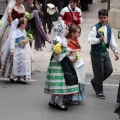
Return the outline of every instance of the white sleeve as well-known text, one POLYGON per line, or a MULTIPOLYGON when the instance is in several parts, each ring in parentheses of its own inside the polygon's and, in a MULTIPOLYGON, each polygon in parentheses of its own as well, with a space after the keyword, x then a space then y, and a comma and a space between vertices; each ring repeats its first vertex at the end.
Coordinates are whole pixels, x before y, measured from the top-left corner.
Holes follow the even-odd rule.
POLYGON ((61 19, 64 20, 65 10, 65 8, 63 8, 60 13, 59 18, 60 21, 61 19))
POLYGON ((111 50, 115 53, 117 52, 117 45, 115 41, 115 39, 112 31, 111 35, 110 46, 111 50))
POLYGON ((15 47, 15 43, 16 37, 15 32, 13 32, 11 37, 10 44, 10 52, 14 52, 15 47))
POLYGON ((88 42, 92 45, 100 43, 100 42, 99 38, 96 38, 97 32, 96 31, 96 27, 94 25, 90 31, 89 35, 88 36, 88 42))

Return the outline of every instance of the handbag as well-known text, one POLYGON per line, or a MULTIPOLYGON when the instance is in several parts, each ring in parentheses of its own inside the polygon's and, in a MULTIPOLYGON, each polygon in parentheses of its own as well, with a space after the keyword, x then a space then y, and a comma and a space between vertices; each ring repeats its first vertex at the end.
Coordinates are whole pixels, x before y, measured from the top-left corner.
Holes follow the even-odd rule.
POLYGON ((50 16, 51 21, 57 21, 59 17, 59 13, 56 9, 55 7, 55 11, 54 14, 50 16))
POLYGON ((72 62, 71 61, 69 57, 64 57, 62 61, 60 62, 61 64, 64 75, 66 86, 68 86, 77 85, 78 83, 77 73, 76 72, 72 62))

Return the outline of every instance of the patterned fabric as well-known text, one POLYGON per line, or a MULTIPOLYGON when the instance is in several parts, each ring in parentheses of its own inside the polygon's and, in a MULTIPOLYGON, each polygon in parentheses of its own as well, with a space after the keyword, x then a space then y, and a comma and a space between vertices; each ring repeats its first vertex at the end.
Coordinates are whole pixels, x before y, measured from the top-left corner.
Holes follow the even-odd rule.
POLYGON ((0 39, 0 52, 1 54, 1 50, 7 39, 10 33, 11 25, 10 25, 6 27, 0 39))
POLYGON ((64 96, 64 100, 73 101, 73 102, 78 101, 84 101, 85 99, 84 93, 85 91, 85 84, 79 84, 79 92, 73 95, 64 96))
POLYGON ((65 95, 77 93, 79 89, 78 86, 79 85, 70 86, 66 86, 63 72, 61 66, 60 62, 53 62, 51 61, 48 68, 46 78, 47 80, 45 86, 46 84, 46 86, 44 90, 45 93, 59 95, 65 95))
POLYGON ((79 43, 77 39, 74 39, 74 40, 71 38, 69 38, 68 41, 68 45, 67 46, 73 49, 80 49, 81 48, 79 43))
POLYGON ((7 0, 0 0, 0 15, 3 15, 7 6, 7 0))
POLYGON ((27 51, 26 47, 22 47, 18 45, 16 45, 23 40, 24 33, 25 32, 18 29, 17 29, 15 30, 11 33, 12 35, 10 39, 10 51, 14 52, 14 53, 13 57, 12 57, 8 55, 6 60, 4 64, 3 63, 2 73, 3 77, 7 77, 13 79, 17 76, 21 76, 19 77, 25 76, 24 78, 25 80, 29 80, 31 75, 31 73, 30 60, 29 55, 27 51), (19 39, 19 42, 18 41, 19 39))
POLYGON ((10 56, 9 53, 7 57, 7 58, 4 65, 3 65, 1 74, 2 74, 3 77, 7 78, 11 78, 12 74, 13 60, 10 56))

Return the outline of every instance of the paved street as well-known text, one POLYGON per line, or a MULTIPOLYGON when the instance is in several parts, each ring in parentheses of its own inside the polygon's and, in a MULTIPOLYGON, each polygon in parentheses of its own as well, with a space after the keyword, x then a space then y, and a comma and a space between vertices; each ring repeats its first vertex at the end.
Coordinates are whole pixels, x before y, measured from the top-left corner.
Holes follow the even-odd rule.
MULTIPOLYGON (((94 0, 93 4, 89 5, 91 11, 87 12, 83 12, 83 17, 84 21, 81 25, 82 31, 80 39, 80 41, 82 48, 82 56, 85 63, 86 69, 86 90, 85 92, 86 100, 78 105, 66 104, 69 110, 65 112, 53 109, 48 106, 48 103, 50 99, 50 96, 43 93, 45 81, 46 70, 48 66, 50 57, 51 55, 50 48, 50 44, 46 43, 46 48, 43 48, 43 51, 38 51, 37 53, 34 49, 34 59, 35 71, 32 75, 32 80, 27 84, 23 84, 11 83, 6 79, 0 78, 0 120, 74 120, 119 120, 118 115, 114 113, 114 109, 115 109, 117 105, 116 101, 118 85, 120 78, 120 60, 118 61, 114 61, 114 57, 112 51, 110 51, 110 55, 112 60, 114 71, 110 78, 107 79, 104 84, 104 90, 106 97, 106 99, 104 100, 96 98, 95 94, 92 87, 90 83, 91 78, 93 77, 90 58, 89 52, 90 50, 90 46, 87 40, 87 38, 90 28, 98 21, 97 17, 97 13, 100 8, 105 8, 105 3, 100 3, 96 1, 98 0, 94 0)), ((113 30, 118 46, 120 46, 120 40, 118 39, 117 38, 117 34, 118 30, 114 29, 113 30)), ((118 47, 118 50, 120 54, 120 47, 118 47)), ((49 36, 51 38, 52 36, 52 32, 49 36)))
POLYGON ((11 83, 7 80, 1 80, 0 78, 0 120, 74 120, 119 120, 118 115, 114 113, 113 112, 116 106, 117 106, 116 102, 117 86, 120 76, 114 75, 116 76, 111 76, 106 82, 104 86, 105 96, 106 94, 106 100, 104 100, 96 98, 96 97, 91 85, 89 84, 92 77, 92 75, 87 73, 86 78, 86 100, 78 105, 73 105, 67 104, 68 110, 69 111, 65 111, 65 112, 53 109, 48 106, 48 103, 50 99, 50 96, 43 93, 45 80, 45 72, 35 72, 32 77, 32 80, 36 80, 37 81, 32 81, 25 85, 23 85, 15 83, 11 83))

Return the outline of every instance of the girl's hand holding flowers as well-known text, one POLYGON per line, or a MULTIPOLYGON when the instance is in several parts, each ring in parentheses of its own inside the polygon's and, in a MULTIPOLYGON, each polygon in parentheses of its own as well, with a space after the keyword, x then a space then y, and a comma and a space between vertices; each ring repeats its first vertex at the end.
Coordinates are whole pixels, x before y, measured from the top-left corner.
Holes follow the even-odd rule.
POLYGON ((24 45, 28 43, 28 41, 29 40, 25 39, 23 40, 22 41, 22 42, 24 45))

